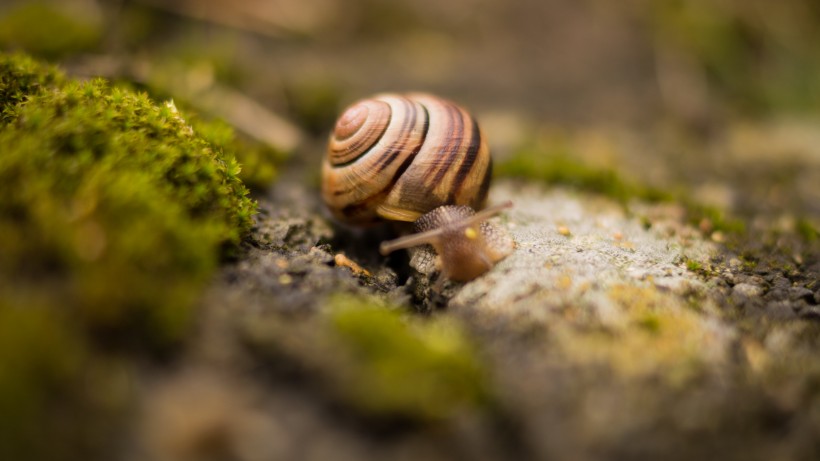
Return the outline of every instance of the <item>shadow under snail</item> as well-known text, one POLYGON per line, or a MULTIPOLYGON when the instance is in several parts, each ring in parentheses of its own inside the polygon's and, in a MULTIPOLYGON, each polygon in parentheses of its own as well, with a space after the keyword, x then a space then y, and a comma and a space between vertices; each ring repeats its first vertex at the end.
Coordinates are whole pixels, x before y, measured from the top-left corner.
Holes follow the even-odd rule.
POLYGON ((487 145, 475 120, 462 108, 451 102, 431 95, 414 93, 405 95, 383 94, 359 101, 346 109, 336 123, 322 167, 322 198, 334 217, 348 224, 365 225, 381 222, 413 222, 416 233, 383 243, 380 248, 382 254, 424 244, 431 244, 438 255, 436 264, 445 278, 457 281, 470 281, 492 268, 494 264, 512 252, 515 243, 504 230, 485 220, 512 206, 511 202, 484 209, 491 178, 492 163, 487 145))

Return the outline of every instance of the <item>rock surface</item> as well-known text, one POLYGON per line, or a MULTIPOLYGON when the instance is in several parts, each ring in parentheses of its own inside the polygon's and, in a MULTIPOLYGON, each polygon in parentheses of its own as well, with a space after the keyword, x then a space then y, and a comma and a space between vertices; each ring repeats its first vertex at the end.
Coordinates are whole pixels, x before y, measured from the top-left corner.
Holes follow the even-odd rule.
MULTIPOLYGON (((149 428, 133 443, 155 459, 196 459, 202 453, 222 453, 233 459, 462 459, 638 458, 688 459, 707 456, 734 459, 806 459, 819 454, 820 400, 815 384, 820 378, 820 363, 815 358, 819 329, 814 317, 797 313, 816 308, 815 293, 772 274, 749 274, 726 249, 683 222, 679 206, 631 203, 627 209, 608 199, 564 189, 548 189, 504 181, 493 188, 491 202, 513 199, 516 207, 495 220, 510 231, 517 243, 516 251, 487 274, 468 284, 445 283, 441 293, 435 293, 428 275, 409 270, 409 257, 400 255, 385 260, 377 255, 377 242, 389 236, 384 230, 355 231, 336 227, 324 217, 311 192, 283 182, 262 206, 251 246, 238 263, 225 269, 204 301, 199 336, 190 344, 185 369, 145 385, 142 422, 149 428), (407 404, 434 394, 385 391, 378 367, 362 366, 337 336, 335 298, 340 292, 368 300, 398 314, 411 333, 445 321, 444 337, 466 334, 473 349, 451 349, 478 358, 483 398, 464 401, 443 414, 417 414, 407 404), (194 425, 172 424, 174 404, 196 407, 194 425), (343 387, 371 388, 371 400, 343 387)), ((439 347, 422 339, 412 342, 422 357, 439 347)), ((420 363, 418 379, 444 376, 420 363)), ((373 343, 373 351, 389 346, 373 343)), ((422 254, 415 262, 433 259, 422 254)))

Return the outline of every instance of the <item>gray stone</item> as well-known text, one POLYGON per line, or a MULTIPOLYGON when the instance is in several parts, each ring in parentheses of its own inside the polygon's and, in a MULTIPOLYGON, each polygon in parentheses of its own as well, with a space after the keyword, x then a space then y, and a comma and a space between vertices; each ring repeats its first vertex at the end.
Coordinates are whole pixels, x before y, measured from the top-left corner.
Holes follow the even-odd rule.
POLYGON ((803 300, 809 303, 814 303, 814 293, 807 288, 803 287, 792 287, 789 292, 791 301, 803 300))
POLYGON ((734 292, 749 297, 758 297, 762 295, 764 291, 763 287, 759 285, 744 282, 738 284, 733 287, 734 292))

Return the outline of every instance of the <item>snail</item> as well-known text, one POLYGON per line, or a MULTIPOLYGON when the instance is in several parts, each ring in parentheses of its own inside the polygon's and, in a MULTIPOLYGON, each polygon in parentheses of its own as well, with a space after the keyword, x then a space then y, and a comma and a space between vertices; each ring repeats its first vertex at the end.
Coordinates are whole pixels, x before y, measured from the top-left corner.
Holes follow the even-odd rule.
POLYGON ((356 102, 345 110, 336 123, 322 167, 322 197, 327 207, 336 218, 349 224, 366 225, 382 222, 415 223, 416 234, 385 242, 380 249, 383 254, 417 245, 431 244, 437 253, 437 264, 446 278, 458 281, 468 281, 487 271, 513 250, 513 240, 501 229, 487 222, 488 218, 511 206, 510 202, 484 210, 490 183, 492 163, 487 145, 476 122, 470 114, 452 102, 427 94, 412 93, 407 95, 383 94, 356 102))
POLYGON ((512 239, 498 227, 488 223, 486 219, 512 206, 511 201, 476 212, 468 206, 443 205, 422 216, 413 224, 417 233, 380 244, 380 252, 384 255, 396 250, 426 244, 432 245, 438 255, 436 264, 446 278, 457 281, 469 281, 491 269, 495 263, 507 256, 513 249, 512 239))

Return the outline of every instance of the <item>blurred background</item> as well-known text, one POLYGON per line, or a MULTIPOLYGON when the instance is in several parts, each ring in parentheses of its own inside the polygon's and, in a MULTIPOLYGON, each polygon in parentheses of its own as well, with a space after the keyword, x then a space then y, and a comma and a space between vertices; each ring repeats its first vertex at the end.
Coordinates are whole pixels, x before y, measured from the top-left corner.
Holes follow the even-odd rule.
POLYGON ((763 0, 633 0, 614 2, 599 0, 461 0, 457 1, 297 0, 59 0, 3 1, 0 7, 0 48, 25 51, 62 64, 75 76, 102 76, 133 83, 158 98, 174 98, 212 117, 225 120, 250 139, 266 145, 283 156, 301 148, 296 164, 314 165, 326 135, 343 106, 377 91, 423 90, 439 93, 475 111, 500 161, 524 147, 545 152, 558 144, 582 162, 616 170, 626 177, 654 186, 687 188, 702 202, 748 214, 790 214, 812 218, 820 213, 820 133, 820 4, 810 0, 791 0, 773 3, 763 0))
MULTIPOLYGON (((498 177, 524 176, 533 181, 568 183, 609 196, 624 204, 633 199, 674 202, 698 217, 692 223, 717 243, 745 228, 749 251, 741 269, 751 272, 762 255, 782 252, 788 260, 775 269, 793 276, 784 286, 797 281, 817 292, 820 216, 820 6, 816 0, 390 0, 0 0, 0 51, 20 51, 58 65, 75 78, 103 77, 147 93, 158 102, 172 99, 203 138, 236 150, 245 183, 252 189, 264 214, 277 206, 270 184, 318 194, 319 164, 330 128, 345 105, 381 91, 430 91, 457 102, 475 113, 492 148, 498 177), (740 230, 720 222, 723 213, 742 218, 740 230)), ((19 367, 21 380, 0 379, 0 404, 23 402, 18 417, 0 414, 0 449, 5 436, 52 442, 54 454, 78 440, 90 447, 117 443, 120 417, 144 403, 130 395, 144 393, 164 424, 147 423, 149 438, 176 440, 204 440, 202 449, 210 454, 241 429, 264 444, 277 435, 299 433, 294 445, 311 445, 325 413, 306 423, 292 383, 267 383, 266 396, 298 416, 295 426, 271 429, 240 409, 258 403, 232 381, 214 384, 200 379, 201 369, 164 394, 160 376, 170 371, 162 360, 109 352, 106 342, 81 339, 73 350, 75 310, 64 315, 31 320, 10 316, 0 340, 0 373, 19 367), (37 417, 42 402, 59 402, 45 423, 37 417), (81 362, 91 372, 75 376, 62 370, 77 368, 81 362), (70 398, 76 382, 84 389, 75 406, 70 398), (61 445, 54 434, 64 433, 71 444, 61 445), (89 416, 75 426, 76 415, 89 416)), ((230 366, 247 367, 255 380, 267 366, 225 346, 229 320, 216 316, 213 347, 230 366)), ((762 417, 738 417, 779 441, 785 418, 761 411, 762 417)), ((804 378, 808 398, 816 401, 816 361, 789 363, 796 368, 815 366, 804 378)), ((753 403, 767 400, 754 393, 750 398, 726 385, 721 393, 703 392, 718 400, 730 394, 753 403)), ((467 435, 487 433, 466 424, 463 438, 476 454, 483 446, 467 435)), ((709 416, 702 426, 718 435, 734 422, 713 422, 709 416)), ((574 394, 574 383, 557 381, 555 395, 574 394)), ((730 400, 715 406, 717 414, 729 413, 736 400, 730 400)), ((806 333, 805 350, 816 351, 816 337, 806 333)), ((311 342, 294 329, 295 349, 311 342)), ((328 438, 324 452, 335 456, 337 439, 328 438)), ((247 459, 274 459, 251 447, 247 459)), ((593 374, 593 382, 610 395, 609 383, 593 374)), ((624 412, 614 403, 610 410, 616 423, 624 412)), ((629 408, 615 388, 612 401, 629 408)), ((796 374, 782 375, 790 390, 796 374)), ((298 286, 289 276, 279 286, 298 286)), ((414 459, 431 457, 410 449, 414 459)), ((449 445, 435 429, 432 438, 449 445)), ((563 424, 562 408, 552 416, 563 424)), ((60 312, 62 298, 49 306, 60 312)), ((519 427, 511 415, 512 435, 519 427)), ((642 393, 634 407, 645 406, 642 393)), ((34 278, 37 290, 49 290, 34 278)), ((680 404, 674 391, 668 402, 680 404)), ((805 429, 805 439, 818 439, 805 429)))
POLYGON ((22 50, 64 65, 75 76, 102 76, 134 82, 158 97, 172 97, 237 126, 238 130, 281 151, 292 151, 306 139, 324 138, 342 106, 377 91, 426 90, 454 99, 477 113, 499 157, 544 135, 597 146, 587 155, 659 186, 680 183, 705 186, 708 200, 740 207, 762 202, 774 208, 816 213, 820 133, 816 127, 820 100, 820 6, 811 0, 791 0, 774 3, 761 0, 632 0, 616 3, 599 0, 450 1, 303 0, 121 0, 3 1, 0 7, 0 46, 7 50, 22 50), (252 103, 259 104, 277 118, 270 127, 260 126, 252 103), (759 189, 740 194, 733 188, 751 179, 761 182, 759 189), (805 163, 811 165, 804 180, 796 175, 805 163), (756 196, 748 204, 742 195, 756 196), (728 179, 732 187, 719 186, 728 179))
MULTIPOLYGON (((817 48, 819 7, 809 0, 777 2, 726 0, 674 1, 633 0, 615 3, 596 0, 526 0, 513 3, 490 0, 433 1, 241 0, 228 3, 214 0, 104 0, 24 1, 4 0, 1 39, 6 49, 23 49, 42 56, 75 64, 105 57, 145 72, 197 73, 240 89, 268 106, 301 118, 323 106, 332 118, 336 103, 376 91, 424 88, 472 103, 476 109, 506 110, 562 122, 646 123, 661 115, 695 119, 732 114, 761 115, 777 111, 814 111, 820 97, 817 80, 820 58, 817 48)), ((321 120, 297 120, 315 129, 321 120)))

